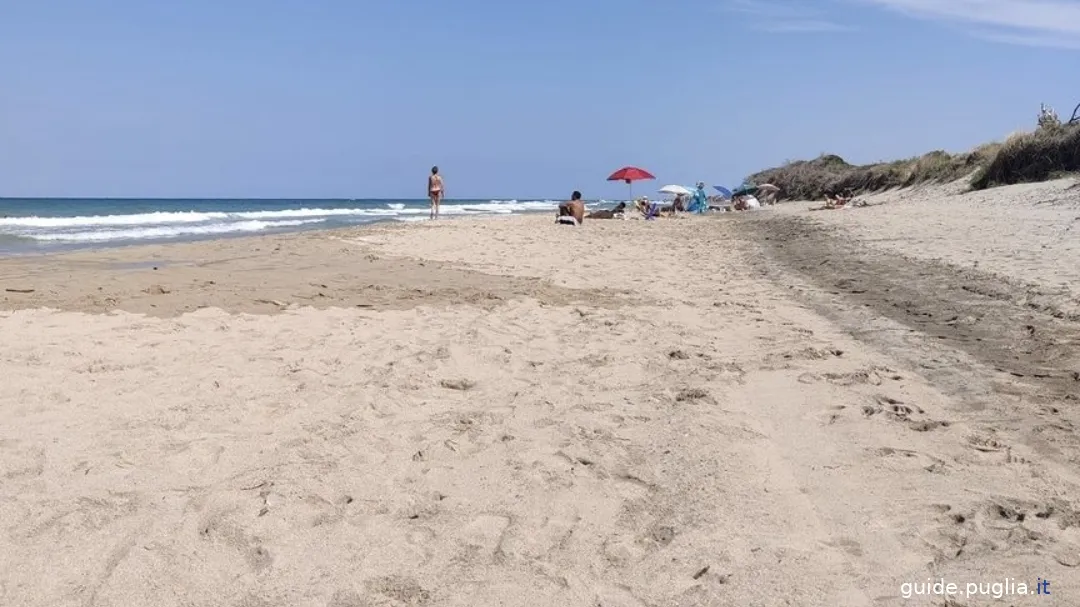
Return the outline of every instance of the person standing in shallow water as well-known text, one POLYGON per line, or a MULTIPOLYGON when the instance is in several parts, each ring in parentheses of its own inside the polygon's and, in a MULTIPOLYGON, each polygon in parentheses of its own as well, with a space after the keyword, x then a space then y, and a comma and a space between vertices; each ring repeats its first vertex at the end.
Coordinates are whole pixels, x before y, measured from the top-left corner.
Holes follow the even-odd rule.
POLYGON ((431 205, 429 219, 437 219, 439 215, 439 207, 444 195, 443 178, 438 174, 439 170, 437 166, 431 168, 431 174, 428 179, 428 193, 431 205))

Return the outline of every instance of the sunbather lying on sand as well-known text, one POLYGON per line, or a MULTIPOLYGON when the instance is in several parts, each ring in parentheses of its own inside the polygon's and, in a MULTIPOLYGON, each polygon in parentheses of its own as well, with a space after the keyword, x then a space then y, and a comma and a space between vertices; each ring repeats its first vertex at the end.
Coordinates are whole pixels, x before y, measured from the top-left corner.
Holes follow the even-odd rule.
POLYGON ((679 208, 674 204, 661 206, 658 202, 652 202, 646 197, 635 202, 635 209, 643 215, 645 219, 654 219, 660 217, 665 217, 669 218, 677 216, 679 208))
POLYGON ((602 219, 613 219, 624 214, 626 206, 626 202, 621 202, 612 209, 608 210, 598 210, 585 215, 585 218, 602 219))
POLYGON ((845 206, 851 200, 851 196, 845 196, 838 193, 834 195, 826 194, 825 199, 825 206, 829 208, 837 208, 845 206))
POLYGON ((839 195, 834 196, 826 195, 826 203, 819 207, 811 207, 809 211, 830 210, 835 210, 847 208, 859 208, 871 206, 876 206, 861 200, 857 199, 850 195, 845 196, 839 195))
POLYGON ((744 211, 750 209, 750 196, 746 195, 733 196, 731 208, 736 211, 744 211))

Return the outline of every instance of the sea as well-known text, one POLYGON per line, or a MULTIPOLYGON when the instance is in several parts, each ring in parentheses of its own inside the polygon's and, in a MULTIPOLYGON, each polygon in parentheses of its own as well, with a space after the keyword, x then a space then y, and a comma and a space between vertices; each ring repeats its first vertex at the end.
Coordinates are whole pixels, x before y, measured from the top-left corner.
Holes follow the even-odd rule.
MULTIPOLYGON (((6 256, 53 252, 85 248, 197 240, 355 226, 390 221, 427 221, 429 214, 428 200, 353 199, 303 200, 205 199, 30 199, 0 198, 0 255, 6 256)), ((474 216, 553 212, 557 209, 558 200, 447 200, 441 204, 441 215, 448 218, 474 216)))

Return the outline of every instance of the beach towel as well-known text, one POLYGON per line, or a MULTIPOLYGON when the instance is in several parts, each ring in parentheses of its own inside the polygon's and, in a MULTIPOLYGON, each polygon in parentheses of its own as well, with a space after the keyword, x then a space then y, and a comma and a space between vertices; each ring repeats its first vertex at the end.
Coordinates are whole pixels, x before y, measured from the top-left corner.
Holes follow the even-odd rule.
POLYGON ((573 216, 569 215, 564 215, 557 217, 556 223, 559 224, 576 226, 579 225, 577 221, 573 216))

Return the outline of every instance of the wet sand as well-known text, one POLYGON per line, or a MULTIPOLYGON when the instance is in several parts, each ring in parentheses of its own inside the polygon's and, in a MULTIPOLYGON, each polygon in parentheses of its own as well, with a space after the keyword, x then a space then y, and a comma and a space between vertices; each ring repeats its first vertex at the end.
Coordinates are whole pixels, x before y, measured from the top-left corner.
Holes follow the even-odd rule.
MULTIPOLYGON (((1036 234, 1072 220, 1072 192, 1054 183, 1062 202, 1027 213, 1029 189, 1007 187, 976 198, 949 198, 948 190, 892 193, 880 207, 811 214, 799 203, 760 212, 663 221, 588 221, 581 229, 553 225, 549 216, 469 220, 0 261, 0 325, 6 344, 0 358, 0 506, 7 549, 0 551, 0 603, 16 605, 192 605, 340 607, 366 605, 837 605, 942 605, 943 597, 902 599, 900 584, 942 577, 957 583, 1049 579, 1063 602, 1080 590, 1080 445, 1076 438, 1080 328, 1061 284, 1080 266, 1076 247, 1053 248, 1054 265, 1014 254, 1042 245, 1036 234), (935 216, 939 238, 926 226, 925 209, 967 204, 935 216), (1011 233, 1001 228, 1001 213, 1013 218, 1011 233)), ((957 606, 991 604, 986 597, 956 597, 957 606)))

